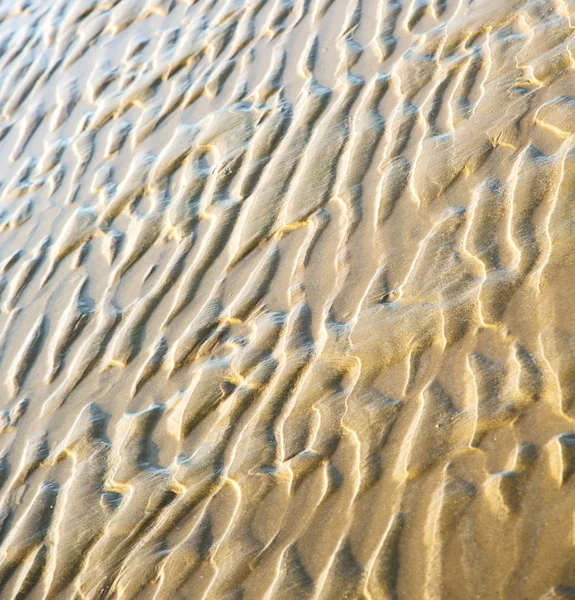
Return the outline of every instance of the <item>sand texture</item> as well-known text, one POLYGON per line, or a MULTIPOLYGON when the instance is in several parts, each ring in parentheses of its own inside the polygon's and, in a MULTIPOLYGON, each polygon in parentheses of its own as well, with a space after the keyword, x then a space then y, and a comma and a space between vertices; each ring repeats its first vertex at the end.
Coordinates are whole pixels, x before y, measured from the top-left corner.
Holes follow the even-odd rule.
POLYGON ((575 2, 571 0, 0 0, 0 599, 91 600, 557 600, 575 597, 575 2))

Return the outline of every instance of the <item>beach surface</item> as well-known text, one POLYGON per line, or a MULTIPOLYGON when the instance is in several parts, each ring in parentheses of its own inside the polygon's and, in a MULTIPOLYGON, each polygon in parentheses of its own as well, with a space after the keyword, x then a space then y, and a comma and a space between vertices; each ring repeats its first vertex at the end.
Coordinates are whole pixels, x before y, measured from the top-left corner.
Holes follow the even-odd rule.
POLYGON ((5 0, 0 2, 0 592, 1 600, 563 600, 575 595, 575 1, 555 0, 5 0))

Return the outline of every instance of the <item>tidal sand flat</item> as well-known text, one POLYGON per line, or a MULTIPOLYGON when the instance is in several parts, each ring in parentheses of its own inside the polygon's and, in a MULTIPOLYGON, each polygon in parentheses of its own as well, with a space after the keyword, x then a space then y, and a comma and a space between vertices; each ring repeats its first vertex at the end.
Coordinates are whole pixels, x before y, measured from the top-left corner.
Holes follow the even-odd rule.
POLYGON ((565 0, 0 0, 0 599, 5 600, 559 600, 575 597, 575 2, 565 0))

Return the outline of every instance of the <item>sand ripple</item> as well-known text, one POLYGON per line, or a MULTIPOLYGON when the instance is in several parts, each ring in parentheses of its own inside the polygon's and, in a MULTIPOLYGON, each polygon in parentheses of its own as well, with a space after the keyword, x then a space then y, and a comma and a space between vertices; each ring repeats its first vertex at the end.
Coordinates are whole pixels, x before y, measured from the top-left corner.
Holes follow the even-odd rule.
POLYGON ((573 498, 575 482, 575 286, 575 87, 573 53, 575 4, 564 0, 6 0, 0 4, 0 329, 0 597, 8 599, 427 599, 559 599, 575 597, 573 498))

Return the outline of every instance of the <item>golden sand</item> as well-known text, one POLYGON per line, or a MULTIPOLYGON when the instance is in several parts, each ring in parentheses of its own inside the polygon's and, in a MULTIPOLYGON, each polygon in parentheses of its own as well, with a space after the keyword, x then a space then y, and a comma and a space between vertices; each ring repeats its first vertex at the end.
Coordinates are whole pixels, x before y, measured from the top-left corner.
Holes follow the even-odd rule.
POLYGON ((575 595, 575 1, 561 0, 2 0, 0 12, 0 599, 126 600, 471 600, 560 600, 575 595))

